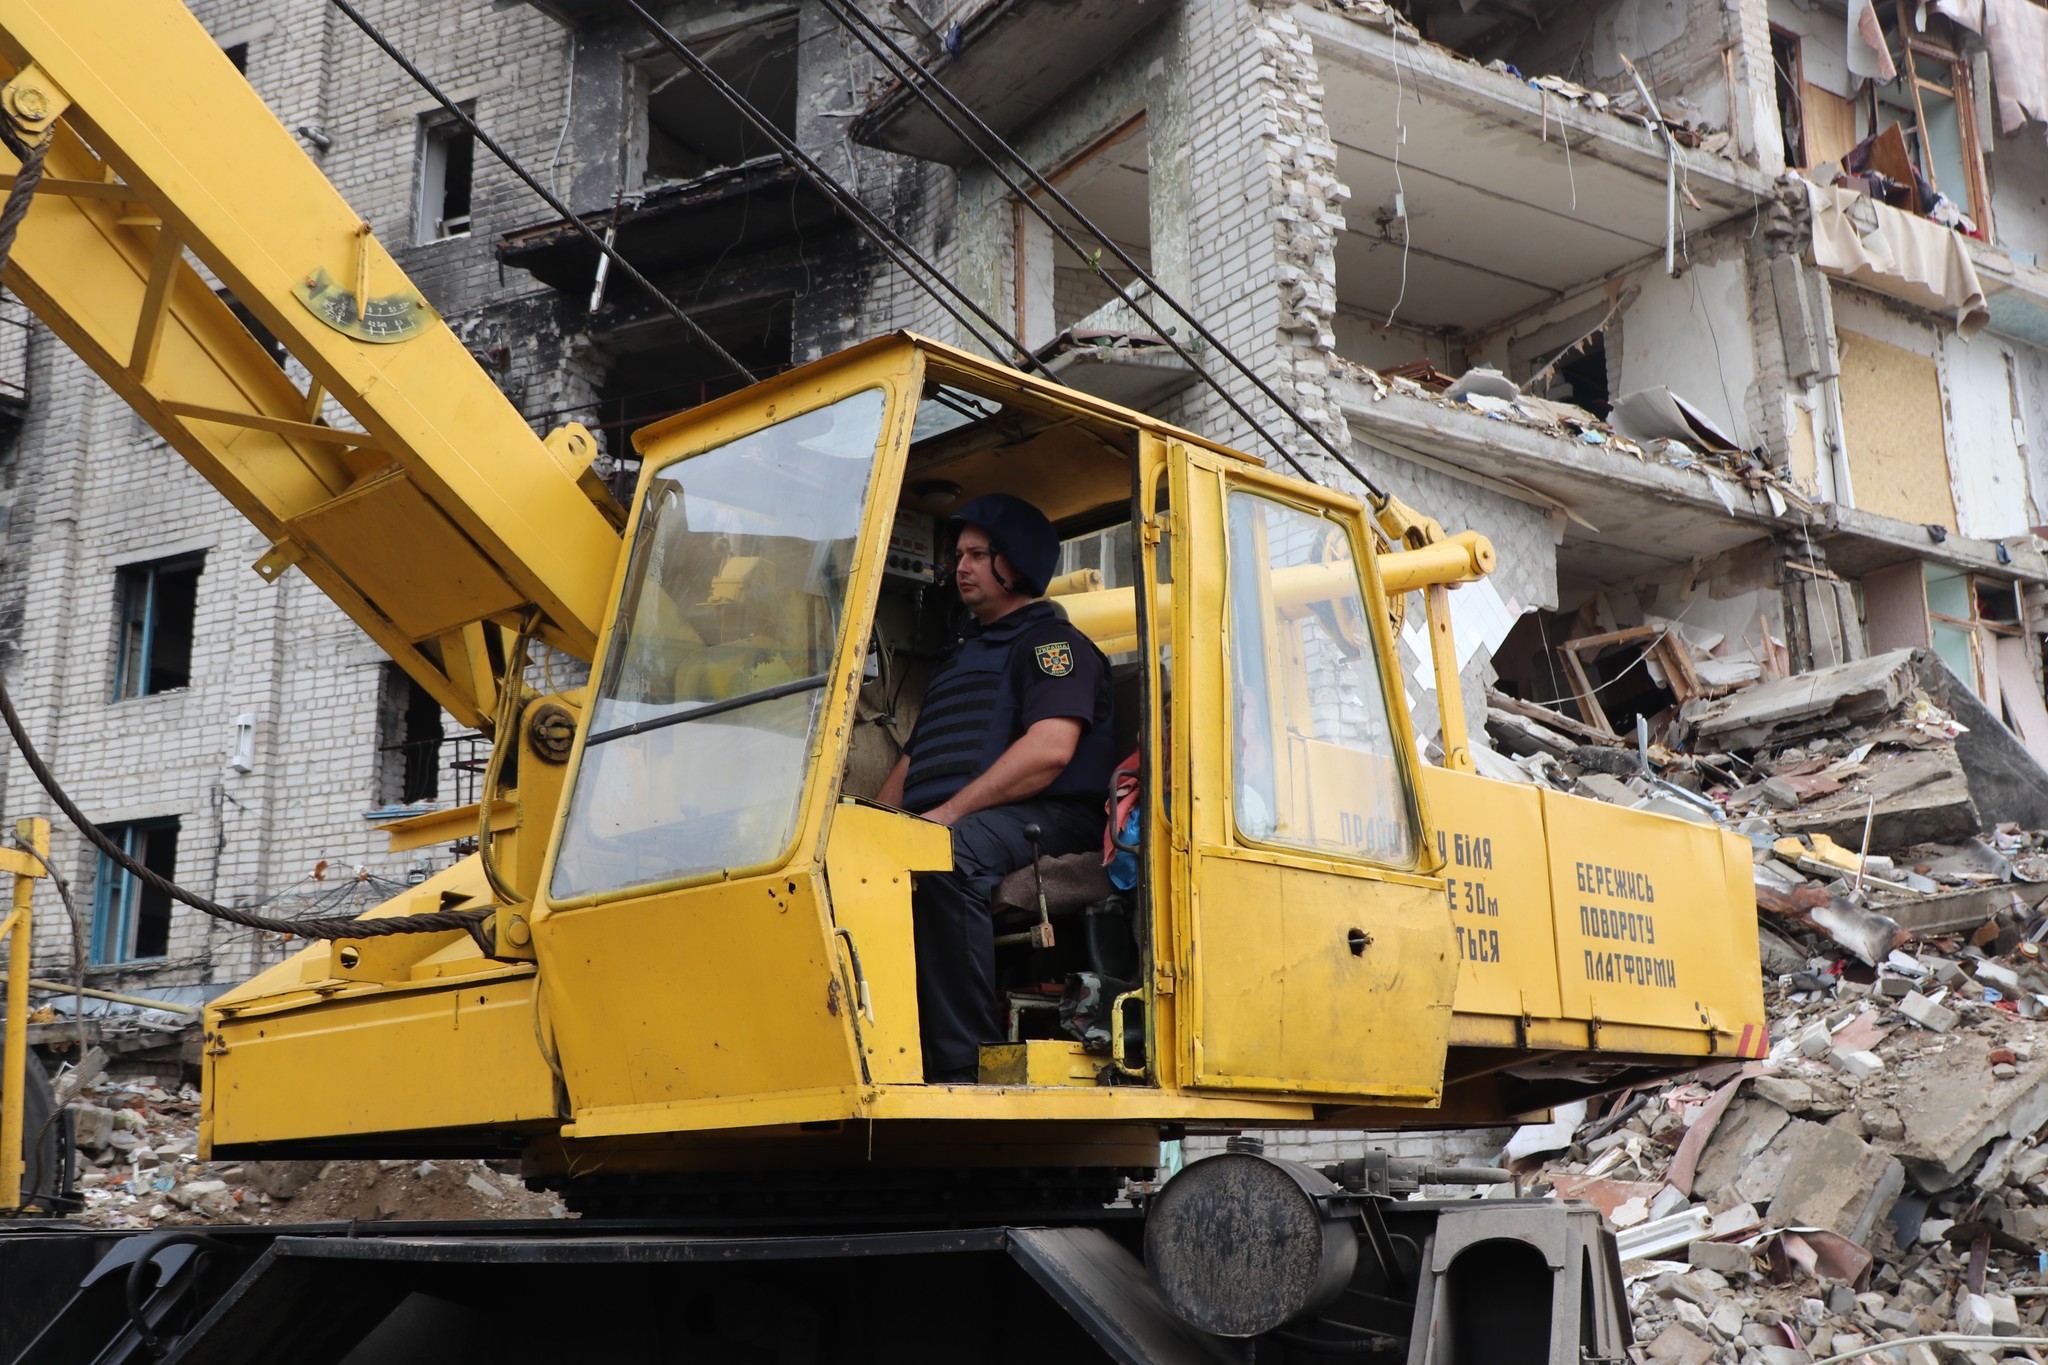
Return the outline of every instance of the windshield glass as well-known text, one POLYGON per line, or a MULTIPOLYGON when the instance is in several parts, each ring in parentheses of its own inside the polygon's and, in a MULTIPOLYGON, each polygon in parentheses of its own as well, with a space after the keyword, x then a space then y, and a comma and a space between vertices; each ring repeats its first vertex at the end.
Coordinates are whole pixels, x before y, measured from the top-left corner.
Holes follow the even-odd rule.
POLYGON ((806 760, 841 627, 846 586, 882 425, 886 394, 877 388, 773 425, 665 468, 650 479, 549 889, 555 900, 767 863, 783 853, 794 835, 806 760))

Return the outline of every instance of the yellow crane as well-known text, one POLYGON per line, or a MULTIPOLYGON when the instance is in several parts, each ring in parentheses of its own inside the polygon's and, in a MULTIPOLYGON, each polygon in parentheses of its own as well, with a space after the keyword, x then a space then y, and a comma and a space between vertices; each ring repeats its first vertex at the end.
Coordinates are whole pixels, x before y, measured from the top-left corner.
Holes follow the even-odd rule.
MULTIPOLYGON (((587 431, 535 435, 176 0, 0 0, 0 113, 42 170, 3 281, 271 540, 257 573, 304 572, 456 717, 495 739, 482 802, 392 827, 397 848, 478 837, 480 850, 370 916, 479 911, 472 926, 318 942, 214 1001, 205 1011, 203 1156, 506 1155, 595 1215, 671 1213, 684 1221, 615 1244, 617 1262, 690 1261, 679 1229, 857 1228, 908 1221, 967 1241, 861 1254, 1006 1253, 1117 1359, 1207 1359, 1217 1337, 1261 1337, 1260 1359, 1315 1358, 1317 1323, 1345 1293, 1378 1295, 1366 1338, 1421 1360, 1619 1358, 1627 1333, 1609 1241, 1586 1211, 1492 1200, 1439 1208, 1390 1200, 1432 1174, 1377 1157, 1319 1173, 1245 1149, 1190 1166, 1135 1214, 1101 1209, 1179 1133, 1487 1124, 1766 1047, 1747 842, 1710 827, 1475 777, 1464 737, 1448 594, 1492 568, 1492 547, 1410 510, 1289 479, 1205 438, 908 333, 881 337, 642 430, 640 487, 628 512, 590 475, 587 431), (980 1085, 928 1085, 921 1077, 911 883, 951 861, 946 830, 873 801, 909 720, 893 710, 940 647, 946 602, 931 565, 946 510, 992 490, 1025 496, 1071 538, 1114 548, 1112 575, 1068 574, 1053 598, 1109 656, 1140 793, 1133 888, 1068 904, 1030 899, 996 923, 1013 1038, 983 1050, 980 1085), (1430 627, 1446 764, 1422 764, 1402 692, 1394 619, 1414 593, 1430 627), (525 670, 533 642, 593 661, 589 686, 547 692, 525 670), (312 377, 294 385, 187 259, 216 276, 312 377), (1153 1280, 1132 1275, 1142 1236, 1153 1280)), ((549 1252, 473 1251, 475 1264, 589 1266, 543 1238, 549 1252)), ((240 1289, 194 1320, 253 1312, 240 1289)), ((387 1244, 391 1264, 437 1261, 411 1243, 387 1244)), ((372 1272, 332 1268, 373 1304, 372 1272)), ((842 1253, 778 1243, 806 1266, 842 1253)))

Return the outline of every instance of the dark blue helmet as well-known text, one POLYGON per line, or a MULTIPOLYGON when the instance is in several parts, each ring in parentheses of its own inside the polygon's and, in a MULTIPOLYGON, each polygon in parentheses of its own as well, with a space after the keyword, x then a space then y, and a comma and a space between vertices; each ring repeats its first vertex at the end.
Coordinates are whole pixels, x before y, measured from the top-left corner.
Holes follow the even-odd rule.
POLYGON ((972 500, 945 520, 949 532, 956 535, 962 525, 976 525, 988 535, 993 549, 1007 559, 1020 578, 1007 584, 1012 590, 1036 596, 1043 595, 1059 560, 1060 544, 1056 531, 1041 511, 1017 496, 996 492, 972 500))

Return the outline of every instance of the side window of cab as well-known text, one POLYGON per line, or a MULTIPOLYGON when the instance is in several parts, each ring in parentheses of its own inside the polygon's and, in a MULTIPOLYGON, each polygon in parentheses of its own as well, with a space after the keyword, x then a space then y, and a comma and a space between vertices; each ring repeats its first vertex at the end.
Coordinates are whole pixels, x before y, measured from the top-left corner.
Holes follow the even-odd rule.
POLYGON ((1232 764, 1231 811, 1238 839, 1398 867, 1415 864, 1419 843, 1405 765, 1399 755, 1358 563, 1344 520, 1241 487, 1226 494, 1229 634, 1228 677, 1232 764))

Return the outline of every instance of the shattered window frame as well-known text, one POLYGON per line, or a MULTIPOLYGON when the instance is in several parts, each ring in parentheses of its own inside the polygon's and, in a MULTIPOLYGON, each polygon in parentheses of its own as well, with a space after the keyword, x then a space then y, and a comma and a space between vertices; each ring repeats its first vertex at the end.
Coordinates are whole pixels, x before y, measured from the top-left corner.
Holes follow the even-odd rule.
POLYGON ((205 569, 205 555, 180 555, 120 567, 116 574, 116 654, 110 701, 126 701, 189 688, 196 637, 198 588, 205 569), (182 580, 190 578, 189 592, 182 580), (172 593, 164 590, 175 582, 172 593))
MULTIPOLYGON (((474 221, 475 139, 465 124, 444 111, 437 110, 418 116, 415 151, 413 244, 421 246, 472 236, 474 221), (460 191, 450 187, 459 175, 460 191), (458 211, 450 212, 451 203, 458 211)), ((473 119, 476 113, 473 100, 458 106, 473 119)))
MULTIPOLYGON (((736 155, 722 159, 716 149, 690 143, 663 125, 655 101, 671 87, 702 79, 662 48, 633 53, 625 62, 629 114, 626 183, 643 187, 692 183, 778 154, 770 142, 715 95, 710 96, 735 143, 736 155)), ((796 136, 799 33, 796 7, 756 17, 719 32, 690 36, 691 50, 773 120, 784 135, 796 136), (757 84, 771 66, 787 62, 786 91, 760 90, 757 84)))
POLYGON ((1916 31, 1904 0, 1896 0, 1886 11, 1885 31, 1898 77, 1889 87, 1873 80, 1869 96, 1872 133, 1880 133, 1891 122, 1898 122, 1907 137, 1909 154, 1930 185, 1968 216, 1986 242, 1995 241, 1989 185, 1985 170, 1970 63, 1952 22, 1938 15, 1929 15, 1925 32, 1916 31), (1935 152, 1936 143, 1947 139, 1942 127, 1928 123, 1929 99, 1945 101, 1954 114, 1953 135, 1956 145, 1951 156, 1935 152), (1943 160, 1951 160, 1949 182, 1959 163, 1965 184, 1959 187, 1945 181, 1939 167, 1943 160))

